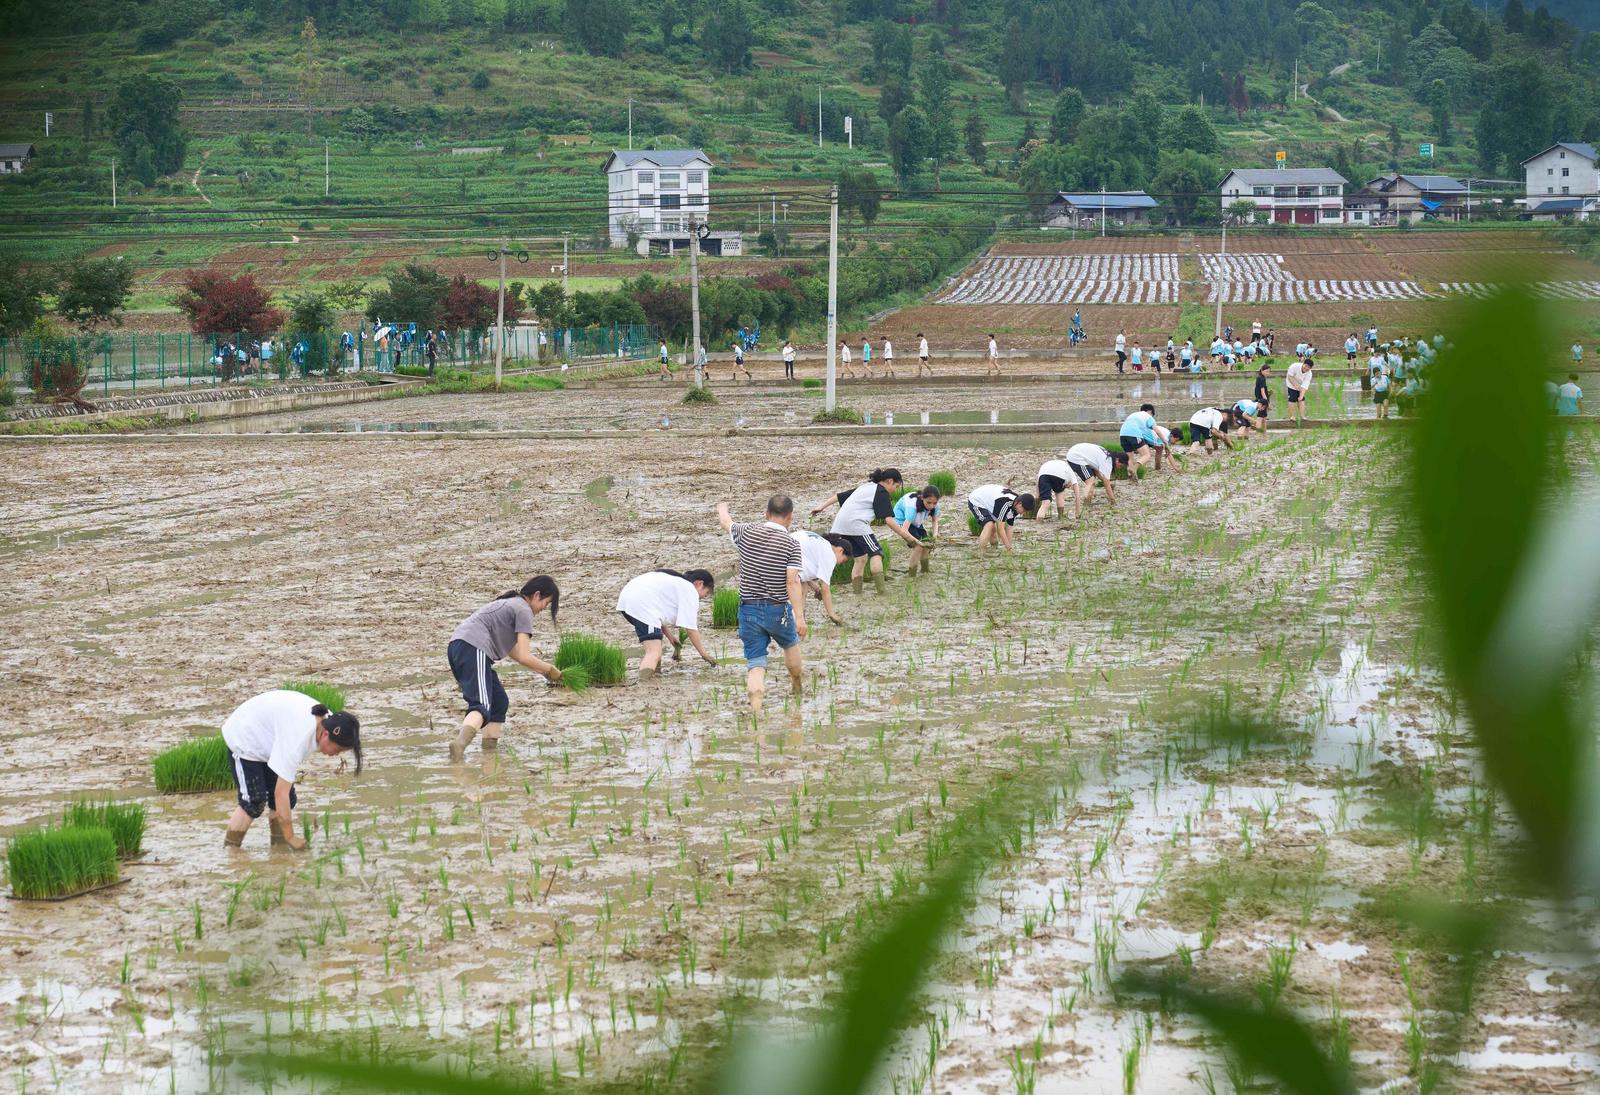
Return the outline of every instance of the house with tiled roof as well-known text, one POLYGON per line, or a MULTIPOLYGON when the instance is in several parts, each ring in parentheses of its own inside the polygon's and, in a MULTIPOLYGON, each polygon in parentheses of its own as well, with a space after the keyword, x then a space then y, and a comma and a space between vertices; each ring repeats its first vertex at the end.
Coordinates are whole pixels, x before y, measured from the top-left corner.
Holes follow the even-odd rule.
POLYGON ((1558 142, 1521 162, 1525 175, 1527 211, 1535 219, 1571 216, 1586 220, 1600 195, 1600 155, 1592 145, 1580 142, 1558 142))

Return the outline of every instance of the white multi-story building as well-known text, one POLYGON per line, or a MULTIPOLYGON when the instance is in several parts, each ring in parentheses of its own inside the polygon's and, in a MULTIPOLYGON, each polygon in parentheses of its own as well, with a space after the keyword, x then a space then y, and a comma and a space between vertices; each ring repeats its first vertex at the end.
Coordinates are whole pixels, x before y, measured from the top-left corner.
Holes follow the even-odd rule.
POLYGON ((1600 195, 1600 156, 1592 145, 1576 142, 1559 142, 1521 162, 1525 173, 1527 210, 1535 218, 1544 218, 1565 215, 1585 219, 1595 210, 1600 195))
MULTIPOLYGON (((631 235, 640 254, 656 250, 671 254, 688 249, 690 228, 696 224, 710 224, 710 176, 713 165, 708 156, 699 149, 613 151, 604 165, 608 180, 608 234, 611 247, 628 247, 631 235)), ((701 241, 705 254, 738 254, 742 250, 740 233, 713 231, 701 241)))
POLYGON ((1250 223, 1261 221, 1304 226, 1337 225, 1344 223, 1344 191, 1349 182, 1334 170, 1323 168, 1295 168, 1291 169, 1237 169, 1229 172, 1221 184, 1221 206, 1225 215, 1236 202, 1247 201, 1256 205, 1256 212, 1250 216, 1250 223))

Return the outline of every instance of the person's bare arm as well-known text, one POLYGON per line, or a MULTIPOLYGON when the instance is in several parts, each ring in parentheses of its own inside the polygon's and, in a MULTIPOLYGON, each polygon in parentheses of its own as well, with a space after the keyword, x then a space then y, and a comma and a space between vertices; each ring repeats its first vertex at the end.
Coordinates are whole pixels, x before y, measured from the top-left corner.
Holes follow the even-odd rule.
POLYGON ((802 638, 806 638, 808 630, 804 615, 804 588, 799 576, 798 568, 792 566, 787 569, 786 583, 787 593, 794 617, 797 634, 802 638))
POLYGON ((291 782, 280 777, 276 783, 274 793, 274 809, 275 817, 284 838, 293 850, 302 850, 307 846, 307 842, 295 833, 290 798, 292 787, 291 782))
POLYGON ((687 638, 707 664, 713 666, 717 665, 717 661, 709 652, 704 644, 699 631, 695 629, 684 629, 687 638))
POLYGON ((825 613, 830 621, 836 624, 841 624, 842 620, 835 611, 831 595, 830 585, 827 579, 820 579, 815 584, 816 592, 824 607, 825 613))
POLYGON ((1008 553, 1014 551, 1013 544, 1013 527, 1004 521, 995 521, 997 538, 1004 547, 1008 553))
POLYGON ((891 516, 886 519, 886 525, 904 542, 914 548, 920 544, 897 518, 891 516))
POLYGON ((809 512, 813 515, 818 515, 825 511, 839 502, 838 496, 832 496, 826 502, 814 508, 809 512))
POLYGON ((561 680, 561 671, 552 664, 539 658, 531 649, 531 637, 525 633, 519 633, 516 644, 510 655, 511 659, 531 670, 544 676, 553 683, 561 680))
POLYGON ((724 533, 731 533, 733 523, 727 502, 719 502, 717 506, 717 513, 719 524, 724 533))
MULTIPOLYGON (((1103 488, 1107 498, 1108 504, 1115 505, 1115 501, 1110 476, 1097 474, 1097 479, 1103 488)), ((1090 492, 1092 495, 1092 488, 1093 484, 1090 483, 1090 492)))

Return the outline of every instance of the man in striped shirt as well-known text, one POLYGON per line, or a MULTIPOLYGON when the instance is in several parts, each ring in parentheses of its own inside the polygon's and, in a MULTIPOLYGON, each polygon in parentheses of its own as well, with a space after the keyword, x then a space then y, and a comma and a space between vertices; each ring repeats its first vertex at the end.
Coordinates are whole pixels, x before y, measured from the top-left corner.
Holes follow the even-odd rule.
POLYGON ((738 554, 739 610, 739 631, 747 664, 747 688, 753 713, 759 715, 762 711, 769 646, 774 641, 780 646, 796 697, 802 691, 802 663, 798 641, 807 635, 800 570, 802 562, 801 549, 788 530, 794 519, 794 503, 788 495, 776 494, 769 499, 764 523, 733 523, 726 501, 717 504, 718 522, 729 535, 738 554))

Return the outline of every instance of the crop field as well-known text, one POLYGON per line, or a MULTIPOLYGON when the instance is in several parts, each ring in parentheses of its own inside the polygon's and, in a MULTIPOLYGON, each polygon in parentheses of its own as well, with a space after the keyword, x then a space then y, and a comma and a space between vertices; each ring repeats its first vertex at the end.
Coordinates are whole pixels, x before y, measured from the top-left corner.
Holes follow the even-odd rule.
POLYGON ((1178 302, 1179 263, 1177 254, 1159 253, 1150 255, 1078 254, 1068 257, 990 256, 963 274, 962 280, 940 299, 945 303, 1010 305, 1083 303, 1102 304, 1173 304, 1178 302))
MULTIPOLYGON (((735 1029, 807 1030, 857 945, 918 887, 948 827, 977 802, 1007 802, 1005 850, 972 891, 878 1083, 881 1091, 1178 1090, 1248 1086, 1250 1067, 1128 980, 1166 969, 1303 1015, 1365 1085, 1404 1087, 1437 1068, 1471 1091, 1582 1088, 1600 1080, 1588 1000, 1600 978, 1493 849, 1510 825, 1421 640, 1418 585, 1390 546, 1406 537, 1407 512, 1385 501, 1404 464, 1398 430, 1274 433, 1096 500, 1078 521, 1019 522, 1016 556, 984 556, 951 518, 926 578, 894 574, 886 596, 837 594, 842 627, 814 617, 804 697, 777 685, 756 725, 742 711, 736 637, 707 629, 721 666, 671 665, 659 680, 575 694, 506 668, 513 709, 502 749, 451 765, 444 746, 461 711, 442 651, 452 627, 488 597, 540 570, 562 582, 561 628, 633 643, 612 605, 625 578, 655 566, 706 566, 728 583, 734 557, 709 515, 720 498, 746 517, 777 487, 808 508, 874 466, 901 465, 910 483, 949 470, 961 486, 1032 479, 1050 438, 718 438, 674 446, 671 460, 638 462, 639 440, 536 441, 349 436, 140 438, 0 448, 11 633, 0 690, 31 717, 0 748, 0 826, 16 830, 84 797, 143 803, 148 823, 125 883, 64 904, 3 903, 0 1038, 9 1075, 28 1090, 255 1089, 268 1083, 255 1052, 284 1058, 343 1043, 371 1063, 433 1059, 461 1073, 538 1074, 577 1090, 678 1090, 735 1029), (157 795, 149 768, 156 752, 215 728, 238 699, 293 676, 336 681, 364 722, 365 772, 314 756, 299 784, 311 851, 270 850, 259 825, 237 854, 220 841, 232 793, 157 795), (1477 970, 1473 1012, 1452 1011, 1453 959, 1394 911, 1425 895, 1481 896, 1525 911, 1477 970), (1262 732, 1239 739, 1223 727, 1244 712, 1262 732), (91 701, 58 681, 98 681, 91 701)), ((632 383, 586 390, 379 403, 355 416, 470 416, 464 430, 537 422, 640 426, 679 394, 632 383)), ((1064 383, 1048 398, 1065 413, 1154 397, 1165 421, 1190 414, 1188 391, 1064 383)), ((782 416, 807 397, 722 389, 729 405, 694 413, 782 416)), ((976 386, 929 394, 944 411, 982 407, 976 386)), ((1600 456, 1586 429, 1569 457, 1581 469, 1600 456)), ((534 646, 551 654, 557 635, 541 615, 534 646)))

